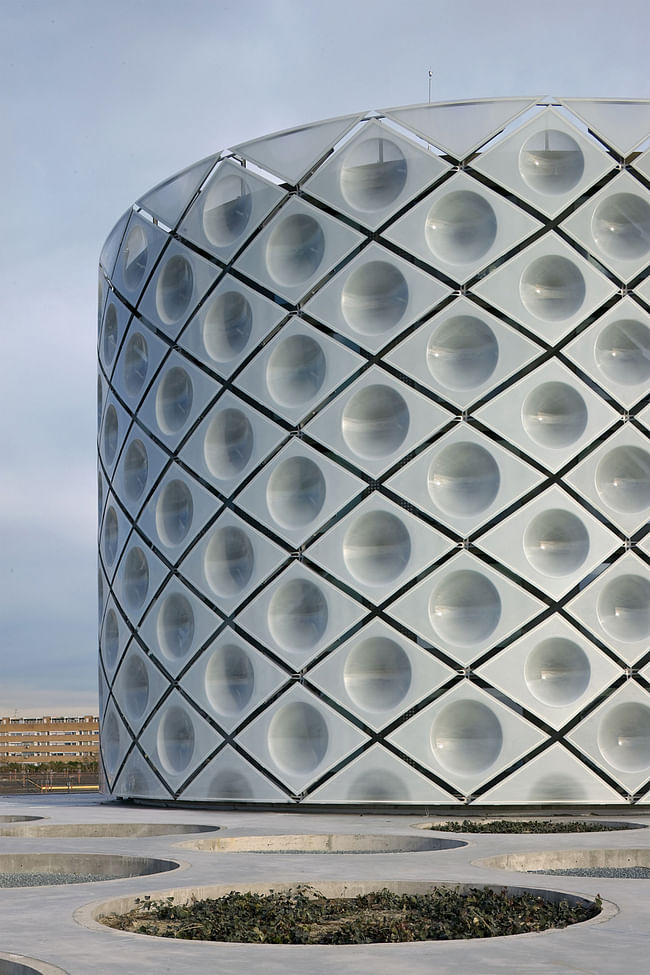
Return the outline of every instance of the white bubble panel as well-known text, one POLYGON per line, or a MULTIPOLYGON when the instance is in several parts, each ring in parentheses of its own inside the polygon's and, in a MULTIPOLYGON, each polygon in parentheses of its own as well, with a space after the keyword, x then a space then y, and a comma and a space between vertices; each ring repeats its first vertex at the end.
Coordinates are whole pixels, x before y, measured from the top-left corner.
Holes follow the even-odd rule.
POLYGON ((509 452, 466 423, 459 423, 386 482, 388 487, 463 537, 467 537, 479 527, 536 486, 542 481, 542 475, 509 452))
POLYGON ((414 267, 376 243, 371 243, 311 299, 306 305, 307 312, 370 351, 376 352, 417 320, 430 312, 451 293, 449 288, 425 272, 414 267))
POLYGON ((509 135, 499 140, 471 162, 471 168, 499 183, 546 215, 554 217, 572 203, 576 196, 589 188, 614 167, 615 163, 594 141, 589 139, 554 108, 549 107, 509 135))
POLYGON ((620 539, 599 522, 555 484, 497 526, 481 536, 475 545, 535 585, 540 592, 558 599, 574 587, 620 546, 620 539))
POLYGON ((179 574, 212 602, 218 611, 226 615, 231 614, 265 578, 280 566, 287 556, 283 550, 230 511, 224 511, 179 566, 179 574))
POLYGON ((325 703, 296 684, 242 731, 237 739, 238 743, 271 772, 294 794, 300 793, 367 739, 362 732, 324 704, 325 703))
POLYGON ((222 624, 222 619, 176 577, 172 575, 139 627, 140 636, 161 667, 174 678, 183 670, 196 652, 207 643, 222 624))
POLYGON ((366 615, 366 611, 355 601, 295 561, 275 579, 272 587, 268 587, 244 607, 237 620, 238 624, 287 663, 297 673, 322 650, 342 635, 366 615))
POLYGON ((635 681, 629 680, 594 711, 580 724, 566 738, 606 771, 632 794, 650 779, 650 706, 646 692, 635 681))
POLYGON ((605 515, 629 537, 646 525, 650 516, 650 440, 630 424, 626 424, 566 476, 566 481, 605 515))
POLYGON ((583 763, 557 742, 509 776, 502 783, 481 794, 481 802, 487 805, 496 804, 528 805, 549 804, 553 805, 568 804, 572 806, 583 803, 610 804, 620 803, 620 795, 598 777, 583 763))
POLYGON ((469 681, 462 681, 459 685, 409 720, 386 739, 465 795, 469 795, 480 786, 519 759, 543 740, 543 734, 469 681))
POLYGON ((448 172, 450 166, 441 157, 425 150, 414 142, 405 138, 378 120, 370 119, 314 173, 305 184, 305 191, 369 228, 375 230, 411 198, 448 172))
POLYGON ((600 575, 594 582, 567 605, 567 612, 613 650, 625 663, 632 664, 650 647, 650 570, 647 564, 630 551, 620 558, 600 575))
POLYGON ((182 695, 174 689, 149 722, 140 737, 141 747, 154 761, 158 770, 171 791, 176 792, 190 775, 223 740, 222 736, 200 716, 182 695))
POLYGON ((627 173, 621 173, 575 213, 562 223, 562 228, 594 255, 607 267, 611 269, 624 281, 629 281, 642 270, 647 269, 650 258, 650 204, 642 184, 627 173))
POLYGON ((609 299, 616 291, 616 286, 555 234, 549 233, 522 251, 471 288, 474 293, 552 345, 558 341, 609 299))
POLYGON ((550 361, 494 398, 475 412, 476 418, 499 434, 509 443, 521 449, 553 473, 564 466, 581 450, 620 418, 620 414, 587 386, 579 382, 573 373, 557 361, 550 361))
POLYGON ((427 398, 406 386, 376 367, 371 367, 338 397, 307 424, 304 432, 372 475, 377 476, 395 464, 400 458, 443 427, 452 418, 449 413, 427 398))
POLYGON ((380 603, 409 580, 442 557, 455 543, 380 495, 373 493, 337 523, 308 549, 308 557, 354 590, 376 604, 380 603))
POLYGON ((459 283, 466 283, 481 269, 512 249, 540 229, 540 222, 465 173, 459 173, 437 188, 393 224, 385 233, 386 238, 459 283))
POLYGON ((435 315, 384 357, 386 362, 415 379, 430 390, 463 409, 480 398, 501 382, 533 360, 541 351, 538 346, 466 298, 458 298, 435 315))
POLYGON ((282 189, 243 167, 232 159, 225 159, 218 164, 203 187, 198 197, 185 215, 178 229, 179 235, 186 238, 224 263, 228 263, 235 253, 241 249, 251 235, 274 208, 281 202, 285 195, 282 189))
POLYGON ((374 730, 384 727, 423 698, 432 693, 455 675, 447 665, 377 618, 371 622, 309 671, 307 679, 374 730))
POLYGON ((451 795, 379 744, 375 744, 351 761, 346 767, 308 796, 311 803, 340 803, 361 805, 388 804, 392 805, 437 803, 445 805, 454 801, 451 795))
POLYGON ((554 616, 538 626, 477 669, 478 675, 538 716, 555 729, 559 729, 621 675, 621 669, 597 649, 581 634, 564 620, 554 616))
POLYGON ((183 676, 183 686, 204 711, 228 732, 232 732, 251 712, 257 708, 289 679, 289 675, 231 629, 226 628, 204 651, 183 676))
POLYGON ((298 546, 315 533, 367 486, 363 482, 299 440, 293 437, 238 496, 237 504, 257 518, 263 518, 266 525, 282 538, 298 546))
POLYGON ((296 304, 352 250, 364 241, 361 235, 323 212, 295 197, 291 197, 248 247, 237 263, 238 269, 272 292, 296 304))
POLYGON ((226 745, 191 782, 181 793, 182 799, 187 801, 256 802, 287 802, 290 798, 236 751, 226 745))
POLYGON ((237 387, 289 422, 296 423, 313 412, 322 401, 364 364, 365 360, 350 349, 296 318, 291 318, 288 322, 239 375, 235 381, 237 387))
POLYGON ((543 603, 518 587, 467 552, 460 552, 391 605, 387 611, 390 616, 465 666, 534 618, 545 608, 543 603))

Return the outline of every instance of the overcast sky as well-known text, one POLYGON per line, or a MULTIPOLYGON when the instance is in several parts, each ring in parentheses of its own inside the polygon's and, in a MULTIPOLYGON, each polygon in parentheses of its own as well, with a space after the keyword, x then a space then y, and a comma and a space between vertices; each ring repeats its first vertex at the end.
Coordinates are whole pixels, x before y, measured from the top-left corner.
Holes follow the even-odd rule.
POLYGON ((429 67, 433 72, 433 100, 519 95, 648 97, 648 43, 650 20, 648 0, 489 0, 247 0, 2 0, 0 7, 0 89, 3 147, 0 157, 3 221, 0 243, 0 446, 0 714, 95 712, 97 707, 95 381, 97 262, 102 243, 116 220, 139 195, 167 176, 216 150, 283 128, 352 112, 427 101, 429 67))

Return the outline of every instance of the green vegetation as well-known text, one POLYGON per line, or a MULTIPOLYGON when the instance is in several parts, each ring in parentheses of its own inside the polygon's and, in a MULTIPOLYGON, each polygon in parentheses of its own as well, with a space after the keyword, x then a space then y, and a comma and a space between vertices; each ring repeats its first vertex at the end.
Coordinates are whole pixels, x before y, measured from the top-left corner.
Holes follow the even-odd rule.
POLYGON ((138 899, 136 908, 129 913, 102 917, 102 923, 120 930, 170 938, 232 942, 287 944, 359 944, 483 938, 542 931, 551 928, 560 928, 589 919, 601 911, 600 898, 592 905, 569 905, 567 901, 553 903, 533 894, 511 895, 505 890, 497 891, 487 888, 474 888, 464 892, 447 888, 437 888, 426 894, 397 894, 385 889, 350 898, 328 898, 313 888, 300 886, 288 891, 262 894, 232 892, 218 899, 193 900, 183 905, 174 905, 172 896, 163 901, 138 899))
POLYGON ((498 833, 516 834, 531 833, 572 833, 599 832, 625 828, 619 824, 578 820, 573 821, 533 820, 472 820, 466 819, 462 821, 448 821, 441 823, 432 823, 428 828, 436 831, 491 834, 498 833))

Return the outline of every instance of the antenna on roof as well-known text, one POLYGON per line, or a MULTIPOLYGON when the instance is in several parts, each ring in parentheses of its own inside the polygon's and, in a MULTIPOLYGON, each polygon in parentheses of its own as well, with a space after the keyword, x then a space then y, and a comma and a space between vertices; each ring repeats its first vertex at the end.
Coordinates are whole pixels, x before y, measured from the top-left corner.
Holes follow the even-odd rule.
POLYGON ((430 105, 431 101, 431 91, 432 75, 432 71, 433 70, 429 69, 428 74, 428 102, 430 105))

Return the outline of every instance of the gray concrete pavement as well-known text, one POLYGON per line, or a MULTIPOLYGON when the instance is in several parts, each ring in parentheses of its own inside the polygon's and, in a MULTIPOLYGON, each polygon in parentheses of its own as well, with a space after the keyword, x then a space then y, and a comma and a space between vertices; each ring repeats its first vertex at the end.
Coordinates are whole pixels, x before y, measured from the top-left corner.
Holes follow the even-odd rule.
MULTIPOLYGON (((178 861, 177 871, 67 886, 0 889, 0 953, 38 958, 72 975, 159 975, 172 972, 176 975, 241 975, 254 967, 267 974, 338 975, 426 975, 500 975, 504 973, 617 975, 624 972, 646 973, 650 968, 650 881, 529 875, 482 865, 477 861, 501 855, 604 848, 650 850, 650 830, 554 835, 467 835, 467 846, 450 849, 396 853, 334 854, 217 852, 192 848, 190 844, 210 834, 133 836, 2 835, 11 824, 0 823, 0 854, 66 853, 137 856, 178 861), (169 941, 109 930, 92 921, 93 905, 117 898, 197 886, 259 884, 369 881, 378 884, 396 880, 499 884, 559 890, 590 896, 599 893, 609 904, 601 918, 560 931, 498 939, 394 945, 323 947, 234 945, 169 941)), ((386 841, 414 835, 414 825, 423 821, 418 815, 298 814, 146 808, 105 802, 98 796, 15 797, 0 798, 0 816, 39 815, 46 824, 166 823, 219 826, 219 836, 286 834, 378 834, 386 841)), ((650 811, 624 810, 602 817, 650 824, 650 811)), ((11 975, 18 970, 0 954, 0 975, 11 975)))

